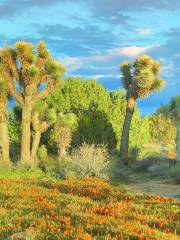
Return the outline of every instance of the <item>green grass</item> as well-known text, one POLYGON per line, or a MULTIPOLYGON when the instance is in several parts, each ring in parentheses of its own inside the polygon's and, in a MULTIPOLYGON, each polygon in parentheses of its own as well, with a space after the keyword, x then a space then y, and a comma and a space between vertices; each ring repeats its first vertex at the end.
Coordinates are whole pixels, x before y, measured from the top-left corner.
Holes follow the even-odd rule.
POLYGON ((45 177, 45 174, 40 170, 28 170, 30 171, 19 169, 5 169, 1 168, 0 171, 0 179, 7 179, 5 178, 11 179, 15 179, 20 178, 18 179, 25 178, 31 178, 40 179, 45 177))

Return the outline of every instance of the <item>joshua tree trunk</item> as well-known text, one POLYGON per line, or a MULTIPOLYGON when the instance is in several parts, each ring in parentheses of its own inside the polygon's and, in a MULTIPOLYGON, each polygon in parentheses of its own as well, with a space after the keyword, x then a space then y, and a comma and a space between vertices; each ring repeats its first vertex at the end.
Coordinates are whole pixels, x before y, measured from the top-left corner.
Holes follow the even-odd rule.
POLYGON ((1 114, 1 121, 0 125, 1 123, 0 129, 2 145, 2 156, 3 164, 7 166, 11 165, 10 164, 9 155, 9 140, 8 125, 8 121, 7 112, 4 112, 4 110, 1 114))
POLYGON ((33 141, 31 153, 31 162, 32 166, 35 166, 36 164, 36 157, 39 146, 41 136, 41 132, 40 131, 36 131, 34 136, 33 141))
POLYGON ((21 147, 21 162, 22 164, 26 164, 30 166, 31 165, 30 152, 30 147, 31 131, 30 127, 31 123, 31 115, 32 109, 31 102, 29 98, 27 98, 24 105, 23 104, 22 111, 22 124, 21 122, 22 130, 21 147))
POLYGON ((176 147, 177 161, 180 162, 180 123, 177 123, 177 128, 176 143, 176 147))
POLYGON ((66 156, 66 147, 64 146, 59 146, 58 153, 58 157, 60 158, 66 156))
POLYGON ((127 102, 126 111, 126 113, 123 126, 121 141, 120 150, 120 157, 124 162, 127 166, 128 164, 128 159, 129 141, 129 133, 132 119, 134 111, 135 102, 134 98, 130 97, 127 102))

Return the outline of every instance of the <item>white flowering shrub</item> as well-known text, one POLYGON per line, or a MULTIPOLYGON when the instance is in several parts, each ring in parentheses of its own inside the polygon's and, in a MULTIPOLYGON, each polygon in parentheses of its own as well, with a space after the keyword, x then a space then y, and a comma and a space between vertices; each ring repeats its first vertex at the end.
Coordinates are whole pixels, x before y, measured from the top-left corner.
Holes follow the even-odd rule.
POLYGON ((109 174, 109 169, 110 165, 108 151, 105 145, 101 145, 95 146, 94 144, 90 145, 85 143, 84 144, 75 150, 72 154, 72 163, 70 167, 69 171, 75 173, 77 177, 90 177, 94 176, 95 177, 107 179, 109 174))

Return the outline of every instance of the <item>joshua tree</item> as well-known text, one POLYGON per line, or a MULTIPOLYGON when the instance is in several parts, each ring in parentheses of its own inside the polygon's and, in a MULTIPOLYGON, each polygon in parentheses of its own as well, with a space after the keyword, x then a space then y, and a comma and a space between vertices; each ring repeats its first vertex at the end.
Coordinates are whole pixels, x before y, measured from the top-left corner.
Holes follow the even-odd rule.
POLYGON ((59 158, 66 155, 67 149, 69 148, 72 141, 72 136, 73 132, 77 129, 77 119, 75 114, 71 113, 65 113, 67 114, 60 113, 58 117, 58 120, 54 126, 51 136, 52 139, 56 144, 58 148, 58 152, 59 158))
POLYGON ((32 166, 35 166, 36 165, 35 161, 36 159, 36 155, 38 150, 41 137, 41 134, 46 131, 48 127, 48 123, 45 121, 41 121, 39 117, 39 113, 37 112, 36 111, 33 115, 32 120, 32 125, 35 132, 33 139, 31 154, 31 162, 32 166))
POLYGON ((9 141, 8 124, 8 115, 7 108, 8 98, 9 92, 7 88, 6 82, 1 78, 0 81, 0 135, 1 139, 2 155, 3 165, 9 166, 10 165, 9 154, 9 141))
POLYGON ((135 105, 136 100, 140 98, 144 98, 150 95, 150 93, 155 92, 160 90, 164 84, 164 81, 160 77, 160 64, 152 58, 145 55, 143 55, 135 60, 134 65, 129 62, 123 62, 120 67, 122 74, 122 80, 124 87, 127 91, 126 96, 127 100, 126 113, 124 121, 120 149, 120 156, 126 165, 128 165, 128 161, 129 139, 129 132, 134 111, 135 105))
POLYGON ((39 42, 36 47, 30 43, 21 41, 16 43, 14 47, 4 47, 1 51, 1 62, 3 69, 2 74, 4 79, 6 79, 8 87, 11 93, 22 108, 22 120, 21 125, 22 129, 21 150, 21 163, 31 165, 30 156, 30 140, 31 132, 30 130, 32 109, 35 103, 49 94, 54 88, 59 81, 63 74, 64 69, 61 65, 56 62, 47 49, 45 44, 43 42, 39 42))
POLYGON ((172 116, 175 122, 177 131, 176 132, 176 157, 177 161, 180 161, 180 96, 175 96, 177 97, 172 98, 169 108, 171 116, 172 116))
POLYGON ((60 123, 56 125, 54 129, 55 142, 56 142, 58 149, 58 154, 59 158, 65 156, 66 154, 67 149, 69 148, 72 140, 71 131, 69 126, 63 123, 60 123))

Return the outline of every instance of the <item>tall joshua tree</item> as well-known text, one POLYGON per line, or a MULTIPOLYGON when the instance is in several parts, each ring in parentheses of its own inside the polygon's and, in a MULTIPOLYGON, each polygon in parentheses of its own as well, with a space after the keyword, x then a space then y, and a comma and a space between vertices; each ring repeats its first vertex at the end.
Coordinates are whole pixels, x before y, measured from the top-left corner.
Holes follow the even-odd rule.
POLYGON ((129 133, 132 119, 134 111, 135 105, 136 100, 140 98, 144 98, 150 95, 150 93, 158 91, 163 87, 164 81, 160 77, 160 64, 148 55, 143 55, 135 60, 134 65, 129 62, 123 62, 120 67, 121 68, 123 85, 127 92, 126 95, 127 100, 126 113, 123 128, 121 141, 120 148, 120 156, 126 165, 128 165, 128 161, 129 139, 129 133))
POLYGON ((7 88, 7 85, 3 78, 0 78, 0 135, 1 139, 2 155, 3 165, 9 166, 10 165, 9 154, 9 141, 8 124, 8 113, 7 108, 8 98, 9 92, 7 88))
POLYGON ((180 96, 175 96, 177 97, 173 97, 172 99, 169 107, 170 113, 173 118, 174 119, 177 131, 176 134, 176 155, 177 161, 179 161, 180 163, 180 96))
POLYGON ((21 149, 21 163, 31 165, 30 150, 30 139, 31 133, 30 129, 32 109, 36 102, 45 97, 53 90, 61 78, 64 72, 64 68, 59 64, 55 60, 48 51, 46 46, 43 42, 39 42, 36 47, 30 43, 22 41, 18 41, 14 47, 4 47, 1 52, 1 63, 3 67, 2 73, 3 77, 7 81, 8 87, 11 93, 15 98, 20 105, 22 109, 22 117, 21 126, 22 130, 21 149), (43 84, 43 89, 40 90, 41 84, 43 84))

